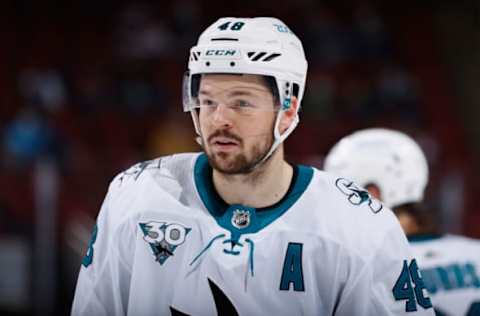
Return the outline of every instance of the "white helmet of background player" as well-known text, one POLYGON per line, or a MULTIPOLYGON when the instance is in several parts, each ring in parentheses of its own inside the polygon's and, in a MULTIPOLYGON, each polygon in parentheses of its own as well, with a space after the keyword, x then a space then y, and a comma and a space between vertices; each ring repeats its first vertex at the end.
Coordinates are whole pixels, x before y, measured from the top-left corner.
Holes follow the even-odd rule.
POLYGON ((325 159, 325 170, 353 180, 359 185, 364 187, 370 184, 376 185, 380 190, 382 202, 388 207, 393 208, 408 203, 419 202, 423 200, 424 191, 428 181, 428 166, 426 158, 420 147, 412 138, 398 131, 377 128, 358 131, 341 139, 331 150, 325 159))
POLYGON ((201 74, 217 73, 224 74, 254 74, 274 77, 277 86, 280 104, 273 133, 274 141, 270 150, 263 160, 269 157, 294 129, 299 122, 298 111, 304 91, 307 71, 307 63, 301 42, 295 34, 281 21, 275 18, 266 17, 252 18, 238 18, 228 17, 219 19, 205 30, 199 38, 197 45, 191 48, 188 66, 188 71, 185 76, 183 86, 183 101, 184 111, 191 112, 196 132, 200 137, 200 130, 198 122, 196 95, 198 91, 199 79, 201 74), (296 118, 287 130, 281 135, 278 128, 283 111, 290 109, 292 96, 296 96, 298 103, 296 118))

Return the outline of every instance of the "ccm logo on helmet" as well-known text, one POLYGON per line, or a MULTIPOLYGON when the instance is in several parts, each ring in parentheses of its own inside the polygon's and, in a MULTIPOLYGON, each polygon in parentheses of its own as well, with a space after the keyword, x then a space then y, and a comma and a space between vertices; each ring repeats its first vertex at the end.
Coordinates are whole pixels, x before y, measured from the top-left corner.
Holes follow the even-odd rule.
POLYGON ((237 50, 231 49, 216 49, 212 50, 207 50, 206 53, 207 56, 235 56, 237 52, 237 50))

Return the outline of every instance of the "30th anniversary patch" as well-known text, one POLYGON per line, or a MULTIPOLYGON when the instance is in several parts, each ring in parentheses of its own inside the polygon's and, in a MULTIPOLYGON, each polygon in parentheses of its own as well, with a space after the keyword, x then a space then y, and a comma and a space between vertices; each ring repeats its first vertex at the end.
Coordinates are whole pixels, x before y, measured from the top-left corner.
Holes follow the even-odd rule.
POLYGON ((150 222, 138 223, 143 234, 143 238, 150 246, 156 261, 163 265, 168 258, 173 255, 176 249, 185 242, 187 235, 192 229, 178 223, 171 223, 156 221, 148 221, 150 222))

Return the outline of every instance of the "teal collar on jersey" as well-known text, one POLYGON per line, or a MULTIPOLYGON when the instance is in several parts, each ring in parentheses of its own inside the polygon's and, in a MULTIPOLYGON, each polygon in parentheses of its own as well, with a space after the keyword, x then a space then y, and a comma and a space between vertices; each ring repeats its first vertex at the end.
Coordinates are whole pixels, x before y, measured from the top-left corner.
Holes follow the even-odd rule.
POLYGON ((443 237, 443 234, 425 233, 423 234, 416 234, 408 236, 407 237, 408 241, 411 242, 421 242, 435 240, 440 238, 443 237))
POLYGON ((194 174, 195 184, 201 198, 208 211, 216 220, 220 226, 230 231, 232 240, 238 240, 241 234, 255 233, 267 226, 287 211, 302 195, 310 183, 313 176, 313 168, 305 166, 299 165, 294 166, 294 173, 290 187, 284 197, 278 202, 272 206, 257 209, 239 204, 229 205, 219 196, 214 187, 212 177, 212 169, 205 154, 201 154, 197 159, 194 169, 194 174))

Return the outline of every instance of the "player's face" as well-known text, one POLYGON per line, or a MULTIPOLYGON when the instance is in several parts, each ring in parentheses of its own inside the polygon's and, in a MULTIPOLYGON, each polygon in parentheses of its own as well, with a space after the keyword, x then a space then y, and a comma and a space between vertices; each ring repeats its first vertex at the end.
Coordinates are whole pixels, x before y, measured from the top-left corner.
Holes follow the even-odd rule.
POLYGON ((203 75, 200 84, 198 99, 200 127, 204 149, 213 168, 223 173, 230 174, 242 174, 249 173, 257 163, 263 159, 270 149, 273 142, 273 128, 278 108, 275 107, 273 95, 261 76, 253 75, 236 75, 210 74, 203 75))

